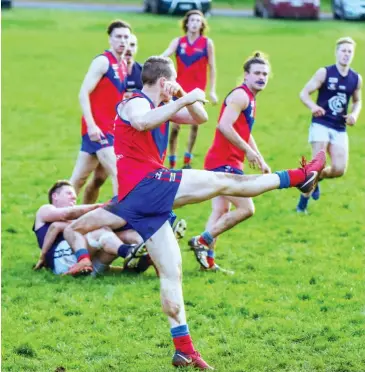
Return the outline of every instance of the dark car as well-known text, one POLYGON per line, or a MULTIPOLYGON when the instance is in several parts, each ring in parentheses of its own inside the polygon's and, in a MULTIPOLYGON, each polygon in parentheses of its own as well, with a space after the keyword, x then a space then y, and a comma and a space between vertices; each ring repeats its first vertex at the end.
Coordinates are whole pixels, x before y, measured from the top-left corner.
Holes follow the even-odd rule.
POLYGON ((212 0, 144 0, 144 8, 145 12, 153 13, 158 14, 177 14, 181 15, 192 9, 196 9, 201 11, 205 14, 209 13, 211 6, 212 0))
POLYGON ((335 19, 358 20, 365 20, 365 0, 332 0, 332 7, 333 15, 335 19))
POLYGON ((270 18, 280 18, 313 19, 318 19, 320 10, 320 0, 256 0, 254 11, 255 15, 259 17, 270 18))
POLYGON ((1 8, 4 9, 10 9, 12 6, 12 1, 10 0, 1 0, 1 8))

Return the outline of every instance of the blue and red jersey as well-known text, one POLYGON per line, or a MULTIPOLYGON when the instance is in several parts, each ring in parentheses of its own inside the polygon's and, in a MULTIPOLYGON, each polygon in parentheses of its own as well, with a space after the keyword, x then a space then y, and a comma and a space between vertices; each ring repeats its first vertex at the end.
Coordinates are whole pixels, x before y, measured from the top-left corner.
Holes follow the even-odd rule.
POLYGON ((325 115, 320 117, 312 117, 312 122, 318 123, 341 132, 346 131, 346 127, 344 115, 346 115, 350 99, 357 88, 359 79, 358 73, 351 69, 348 72, 347 76, 342 76, 339 72, 336 65, 326 66, 326 78, 318 92, 317 104, 321 107, 325 109, 325 115))
MULTIPOLYGON (((107 49, 102 55, 108 58, 109 64, 108 69, 89 96, 90 100, 92 114, 96 124, 102 131, 104 133, 112 133, 115 115, 116 115, 115 108, 118 102, 120 102, 126 89, 127 79, 127 66, 123 60, 119 63, 114 55, 107 49)), ((84 117, 82 117, 82 135, 87 134, 87 126, 84 117)))
MULTIPOLYGON (((205 158, 204 168, 209 170, 224 166, 230 166, 237 169, 243 169, 243 163, 245 155, 244 151, 238 148, 233 144, 223 135, 219 129, 216 129, 212 146, 209 149, 205 158)), ((234 91, 238 89, 243 89, 246 93, 248 95, 249 101, 248 107, 240 113, 233 126, 234 129, 243 140, 247 142, 249 141, 255 118, 256 109, 255 98, 253 94, 245 84, 240 85, 242 86, 237 87, 230 92, 225 99, 222 105, 219 117, 220 120, 227 106, 226 99, 234 91)))
POLYGON ((177 75, 177 81, 186 92, 189 92, 195 88, 206 89, 207 81, 208 53, 208 39, 203 36, 198 37, 193 43, 190 43, 187 36, 184 36, 179 39, 178 45, 176 51, 177 75))
POLYGON ((118 193, 118 200, 122 200, 134 187, 146 177, 149 173, 165 167, 163 165, 165 159, 169 132, 169 121, 154 129, 145 131, 139 131, 132 127, 129 121, 125 120, 121 117, 121 113, 126 102, 132 99, 139 98, 143 98, 149 101, 151 109, 155 108, 154 104, 143 92, 135 90, 131 99, 122 101, 117 107, 117 116, 115 120, 114 135, 115 136, 114 149, 117 159, 118 193))

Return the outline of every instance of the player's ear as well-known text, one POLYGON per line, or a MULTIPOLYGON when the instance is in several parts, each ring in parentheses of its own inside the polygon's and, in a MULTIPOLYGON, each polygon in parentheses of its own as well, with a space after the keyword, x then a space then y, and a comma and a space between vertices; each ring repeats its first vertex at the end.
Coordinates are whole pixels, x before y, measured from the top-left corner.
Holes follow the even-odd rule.
POLYGON ((165 85, 166 81, 166 78, 165 77, 161 77, 159 80, 159 85, 161 89, 163 89, 165 85))

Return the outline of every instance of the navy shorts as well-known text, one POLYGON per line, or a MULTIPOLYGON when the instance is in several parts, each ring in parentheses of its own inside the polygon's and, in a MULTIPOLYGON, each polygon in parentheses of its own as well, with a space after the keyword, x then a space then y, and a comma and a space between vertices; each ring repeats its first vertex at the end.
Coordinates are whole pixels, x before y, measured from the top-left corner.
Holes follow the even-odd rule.
POLYGON ((174 220, 172 210, 176 194, 180 185, 182 174, 181 170, 173 170, 161 169, 147 175, 125 198, 117 203, 108 204, 104 208, 108 211, 126 220, 131 227, 140 234, 144 241, 150 238, 155 232, 157 232, 166 221, 174 220))
POLYGON ((83 135, 82 138, 81 147, 80 151, 88 153, 92 155, 96 154, 96 152, 104 148, 106 148, 114 145, 114 137, 112 134, 108 133, 103 137, 101 142, 91 141, 91 140, 88 134, 83 135))
POLYGON ((244 173, 243 171, 237 168, 232 167, 228 165, 224 166, 222 166, 212 169, 207 169, 210 171, 217 172, 221 172, 234 174, 243 175, 244 173))

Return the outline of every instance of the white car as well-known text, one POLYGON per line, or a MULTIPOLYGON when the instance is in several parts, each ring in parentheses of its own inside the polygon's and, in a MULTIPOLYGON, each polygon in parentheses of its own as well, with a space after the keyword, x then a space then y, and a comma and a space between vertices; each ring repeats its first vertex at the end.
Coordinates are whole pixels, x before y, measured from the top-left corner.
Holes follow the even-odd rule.
POLYGON ((335 19, 358 20, 365 20, 365 0, 332 0, 332 7, 333 15, 335 19))

